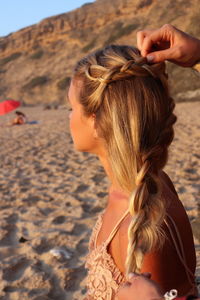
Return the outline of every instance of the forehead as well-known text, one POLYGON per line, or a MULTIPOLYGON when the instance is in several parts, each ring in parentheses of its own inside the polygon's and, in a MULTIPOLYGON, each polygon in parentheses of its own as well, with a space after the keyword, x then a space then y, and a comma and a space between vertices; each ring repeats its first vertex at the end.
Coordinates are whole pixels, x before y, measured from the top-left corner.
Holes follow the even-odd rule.
POLYGON ((80 92, 82 87, 82 81, 78 80, 75 80, 73 79, 70 84, 70 86, 68 92, 68 97, 70 101, 77 100, 79 99, 80 92))

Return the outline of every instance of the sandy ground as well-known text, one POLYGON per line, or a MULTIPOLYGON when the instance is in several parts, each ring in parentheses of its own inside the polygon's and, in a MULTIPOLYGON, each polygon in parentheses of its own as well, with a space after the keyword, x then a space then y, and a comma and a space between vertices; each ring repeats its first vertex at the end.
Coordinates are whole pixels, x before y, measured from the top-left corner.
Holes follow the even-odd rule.
MULTIPOLYGON (((103 170, 95 156, 84 153, 78 153, 74 151, 68 128, 68 111, 63 109, 53 110, 45 110, 41 107, 35 108, 22 108, 21 110, 26 113, 30 121, 37 120, 38 124, 29 124, 21 126, 3 127, 6 122, 13 117, 13 112, 6 116, 0 117, 0 220, 0 300, 24 300, 28 299, 41 300, 51 299, 60 300, 83 299, 85 292, 85 281, 84 258, 87 253, 88 240, 98 212, 105 206, 108 183, 103 170)), ((178 104, 176 110, 179 119, 176 128, 176 136, 170 151, 170 159, 166 169, 173 181, 187 212, 193 226, 198 263, 197 270, 198 279, 200 279, 200 225, 199 221, 200 197, 200 102, 178 104)))

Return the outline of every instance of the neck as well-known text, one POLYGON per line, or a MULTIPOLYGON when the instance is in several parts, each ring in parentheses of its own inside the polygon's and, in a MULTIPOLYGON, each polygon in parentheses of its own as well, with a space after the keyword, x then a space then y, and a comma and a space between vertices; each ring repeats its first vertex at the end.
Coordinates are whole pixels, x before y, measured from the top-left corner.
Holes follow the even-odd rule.
POLYGON ((109 179, 110 183, 109 192, 109 198, 123 199, 128 201, 130 194, 126 191, 124 191, 116 181, 113 174, 111 167, 106 156, 99 156, 99 158, 109 179))

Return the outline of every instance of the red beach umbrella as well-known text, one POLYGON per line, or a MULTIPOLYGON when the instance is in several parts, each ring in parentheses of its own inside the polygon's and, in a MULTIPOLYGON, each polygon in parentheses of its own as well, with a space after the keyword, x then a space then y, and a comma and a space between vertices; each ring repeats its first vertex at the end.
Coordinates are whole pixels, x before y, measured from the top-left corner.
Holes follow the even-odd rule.
POLYGON ((0 103, 0 115, 3 115, 8 113, 20 106, 22 104, 18 101, 9 99, 10 100, 6 100, 0 103))

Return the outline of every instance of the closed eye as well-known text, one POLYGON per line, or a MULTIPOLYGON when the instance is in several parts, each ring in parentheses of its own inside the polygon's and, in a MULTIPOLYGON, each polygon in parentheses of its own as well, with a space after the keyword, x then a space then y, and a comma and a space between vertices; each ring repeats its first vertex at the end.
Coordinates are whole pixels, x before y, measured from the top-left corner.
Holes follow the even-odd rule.
POLYGON ((64 104, 63 107, 64 110, 69 110, 69 106, 66 104, 64 104))

